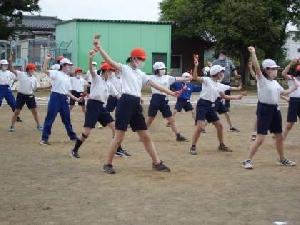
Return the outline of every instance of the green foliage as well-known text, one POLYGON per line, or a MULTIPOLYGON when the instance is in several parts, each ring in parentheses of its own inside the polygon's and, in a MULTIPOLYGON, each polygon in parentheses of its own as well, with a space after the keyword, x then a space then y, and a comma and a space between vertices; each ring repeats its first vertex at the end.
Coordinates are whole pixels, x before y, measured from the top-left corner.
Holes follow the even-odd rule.
POLYGON ((183 37, 200 37, 207 41, 214 42, 216 39, 215 45, 216 49, 223 48, 239 57, 243 56, 244 61, 247 54, 247 46, 252 45, 263 50, 266 57, 278 59, 282 58, 283 54, 282 48, 287 37, 285 32, 287 24, 291 22, 297 23, 300 19, 300 0, 263 0, 196 0, 164 0, 160 3, 161 15, 161 20, 168 20, 175 21, 174 32, 174 38, 183 37))
POLYGON ((40 11, 40 8, 38 4, 39 0, 1 0, 0 5, 0 28, 1 32, 0 33, 0 39, 7 39, 9 35, 10 35, 14 32, 14 27, 21 23, 22 19, 22 12, 35 12, 40 11), (10 22, 13 24, 13 27, 7 27, 10 22))

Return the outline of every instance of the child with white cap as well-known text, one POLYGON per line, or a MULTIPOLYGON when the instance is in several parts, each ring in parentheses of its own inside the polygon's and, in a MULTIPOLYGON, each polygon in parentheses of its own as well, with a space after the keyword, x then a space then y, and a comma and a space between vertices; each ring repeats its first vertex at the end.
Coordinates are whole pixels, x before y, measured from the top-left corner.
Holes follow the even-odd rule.
POLYGON ((68 74, 71 70, 73 63, 69 59, 65 58, 60 61, 60 70, 47 70, 47 65, 52 56, 48 55, 45 57, 45 61, 43 65, 43 72, 47 74, 53 81, 50 98, 48 105, 47 114, 45 119, 42 137, 40 144, 43 145, 50 145, 48 140, 51 133, 52 124, 53 124, 58 113, 60 113, 61 119, 65 126, 65 128, 70 139, 70 140, 75 141, 77 140, 77 136, 73 130, 71 122, 70 113, 69 103, 68 96, 76 101, 82 101, 82 98, 78 98, 74 96, 70 93, 71 85, 70 78, 68 74))
MULTIPOLYGON (((9 64, 7 60, 3 59, 1 60, 0 61, 0 85, 0 107, 1 107, 3 99, 4 98, 9 106, 10 106, 13 112, 15 111, 16 103, 15 97, 14 97, 11 89, 11 85, 12 83, 16 78, 15 74, 8 70, 8 66, 9 64)), ((18 115, 17 120, 17 122, 22 122, 21 118, 18 115)))
POLYGON ((246 169, 252 169, 252 159, 264 140, 269 131, 275 135, 276 143, 276 147, 279 158, 278 164, 286 166, 295 166, 295 162, 290 160, 285 157, 284 152, 282 132, 282 118, 279 106, 278 105, 280 94, 287 95, 294 91, 298 88, 299 84, 293 80, 294 86, 285 91, 275 79, 277 76, 277 71, 279 67, 274 60, 266 59, 262 62, 262 66, 263 70, 261 71, 257 58, 254 47, 250 46, 248 49, 251 55, 251 57, 257 79, 257 83, 259 90, 258 95, 257 112, 257 136, 255 140, 251 144, 248 155, 247 159, 242 163, 242 167, 246 169))
MULTIPOLYGON (((283 140, 285 140, 288 134, 291 130, 297 120, 297 117, 300 118, 300 89, 299 87, 296 91, 292 92, 289 96, 290 97, 288 102, 289 102, 286 126, 283 132, 283 140)), ((291 67, 295 65, 300 62, 300 58, 298 59, 293 59, 286 67, 283 71, 282 74, 283 78, 287 80, 288 82, 289 88, 292 88, 294 85, 293 78, 300 86, 300 65, 296 66, 295 71, 293 75, 288 74, 291 67)))
POLYGON ((134 48, 131 52, 130 56, 128 59, 128 64, 120 64, 110 58, 106 52, 104 51, 99 42, 99 36, 95 36, 94 43, 95 48, 101 55, 104 60, 117 70, 120 71, 120 75, 122 78, 122 92, 116 112, 116 124, 115 122, 116 129, 114 138, 110 145, 106 162, 103 167, 103 171, 110 174, 114 174, 115 172, 112 163, 117 148, 123 140, 129 124, 133 131, 136 131, 140 138, 140 141, 143 142, 144 146, 152 160, 152 168, 158 171, 165 172, 170 172, 170 168, 165 165, 159 158, 149 134, 142 110, 141 101, 140 103, 142 85, 147 85, 174 96, 177 94, 150 80, 150 77, 140 70, 143 66, 147 58, 146 53, 142 48, 134 48))
POLYGON ((222 89, 221 91, 219 80, 221 80, 225 70, 225 68, 219 65, 215 65, 211 67, 210 72, 210 77, 198 77, 197 73, 198 61, 195 61, 195 67, 193 73, 193 79, 198 82, 202 83, 202 91, 200 95, 200 98, 197 103, 196 114, 196 120, 197 124, 193 135, 192 144, 190 150, 190 154, 195 155, 197 154, 196 149, 196 145, 206 121, 212 123, 216 127, 217 131, 217 136, 219 143, 218 150, 228 152, 233 151, 226 146, 225 146, 223 138, 223 127, 220 121, 215 108, 216 101, 219 95, 223 98, 229 100, 238 100, 242 99, 243 95, 235 96, 231 96, 225 95, 222 89))
MULTIPOLYGON (((163 118, 166 118, 169 123, 172 130, 175 133, 176 137, 176 141, 188 141, 185 137, 181 135, 179 131, 169 106, 168 101, 169 101, 167 95, 163 92, 154 88, 155 87, 151 87, 152 95, 150 102, 150 104, 148 110, 148 117, 146 123, 148 127, 149 128, 151 124, 154 120, 159 110, 162 114, 163 118)), ((162 62, 155 62, 153 66, 155 73, 154 75, 150 76, 150 80, 161 85, 162 86, 167 89, 175 82, 178 81, 182 82, 186 81, 191 80, 191 77, 186 78, 184 77, 177 77, 177 78, 167 75, 165 75, 166 71, 166 67, 164 63, 162 62)))

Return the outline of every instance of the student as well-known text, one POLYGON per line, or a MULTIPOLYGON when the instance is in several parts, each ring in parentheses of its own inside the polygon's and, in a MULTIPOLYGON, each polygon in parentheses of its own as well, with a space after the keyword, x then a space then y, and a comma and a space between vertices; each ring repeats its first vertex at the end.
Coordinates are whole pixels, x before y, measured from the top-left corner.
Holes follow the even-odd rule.
POLYGON ((19 82, 18 93, 16 99, 16 108, 12 117, 11 125, 9 129, 10 132, 15 132, 15 123, 24 105, 26 104, 28 108, 32 113, 33 116, 36 123, 36 128, 39 132, 43 130, 43 126, 41 126, 38 115, 37 109, 37 105, 35 100, 34 91, 38 89, 42 90, 43 89, 47 89, 50 87, 39 87, 39 83, 38 83, 36 78, 34 75, 37 69, 35 64, 29 62, 26 66, 26 72, 24 72, 18 71, 13 68, 12 61, 12 55, 11 53, 10 60, 10 71, 14 73, 16 75, 19 82))
MULTIPOLYGON (((84 88, 88 85, 87 81, 82 78, 82 69, 78 67, 74 69, 74 76, 72 77, 70 77, 71 85, 71 94, 76 97, 79 98, 83 96, 84 88)), ((86 99, 82 98, 82 101, 78 102, 78 105, 81 106, 82 111, 84 114, 86 109, 85 106, 85 100, 86 99)), ((70 102, 70 111, 72 110, 75 104, 75 99, 74 101, 71 97, 70 102)))
POLYGON ((127 60, 128 64, 120 64, 111 59, 101 46, 98 38, 96 37, 96 41, 94 42, 95 48, 100 53, 104 60, 114 67, 114 69, 120 71, 120 75, 122 78, 122 91, 118 106, 116 110, 116 121, 115 125, 116 127, 115 136, 110 145, 106 162, 103 167, 104 172, 111 174, 115 173, 112 163, 117 148, 123 140, 129 123, 133 131, 136 131, 139 136, 152 160, 152 168, 158 171, 170 172, 170 168, 165 165, 159 158, 156 151, 153 143, 150 137, 142 110, 141 101, 140 103, 142 85, 148 85, 171 95, 176 96, 176 93, 173 92, 150 80, 146 74, 140 70, 143 66, 147 57, 145 51, 140 48, 133 49, 130 56, 127 60))
POLYGON ((223 98, 230 100, 238 100, 242 99, 242 95, 236 96, 231 96, 225 95, 225 93, 220 90, 219 81, 222 77, 225 70, 225 68, 219 65, 215 65, 211 67, 210 72, 210 77, 198 77, 197 72, 198 63, 199 62, 195 61, 195 67, 193 73, 193 79, 198 82, 202 83, 202 91, 200 95, 200 98, 197 103, 196 114, 196 120, 197 124, 194 132, 192 140, 192 144, 190 148, 190 154, 197 155, 196 149, 196 145, 206 121, 212 123, 216 127, 217 131, 217 136, 219 143, 218 150, 226 152, 232 152, 232 150, 225 146, 223 138, 223 127, 216 113, 215 105, 216 100, 219 95, 223 98))
MULTIPOLYGON (((121 88, 122 84, 121 83, 121 79, 119 71, 113 71, 109 77, 108 80, 108 82, 112 83, 112 84, 118 92, 119 93, 121 93, 121 88)), ((109 112, 113 112, 117 106, 118 100, 118 98, 114 96, 110 95, 109 96, 107 100, 106 108, 109 112)))
POLYGON ((92 80, 91 71, 95 71, 93 72, 97 73, 97 62, 92 62, 92 70, 88 70, 84 78, 88 83, 89 84, 87 88, 87 93, 90 94, 90 87, 92 80))
MULTIPOLYGON (((113 119, 110 114, 104 106, 107 100, 109 94, 113 96, 120 97, 119 94, 111 83, 106 81, 111 74, 115 69, 107 63, 103 63, 101 67, 101 76, 96 74, 92 67, 92 60, 96 52, 92 50, 89 55, 89 63, 90 73, 92 77, 91 88, 90 93, 87 104, 87 110, 85 114, 85 120, 81 137, 77 139, 74 147, 71 151, 70 156, 74 158, 80 158, 78 152, 80 147, 84 141, 88 138, 90 134, 92 129, 95 128, 96 123, 99 122, 103 127, 108 126, 112 131, 114 137, 115 129, 115 124, 113 119)), ((127 151, 123 150, 119 144, 116 156, 131 156, 127 151)))
MULTIPOLYGON (((176 91, 182 91, 175 104, 174 111, 173 109, 172 115, 175 120, 175 115, 183 110, 184 108, 185 112, 189 112, 190 110, 193 119, 195 122, 195 112, 194 108, 191 103, 190 100, 193 91, 194 92, 200 92, 202 89, 201 85, 199 85, 191 84, 190 81, 180 82, 177 81, 171 85, 171 90, 176 91)), ((192 79, 192 75, 188 72, 184 72, 182 75, 183 78, 187 78, 192 79)), ((167 123, 167 126, 170 126, 170 123, 167 123)))
POLYGON ((277 152, 279 156, 278 165, 293 166, 297 163, 290 160, 285 157, 284 152, 282 132, 282 119, 280 110, 278 106, 279 98, 280 94, 287 95, 294 91, 298 89, 298 85, 294 80, 294 86, 288 90, 284 90, 275 79, 277 76, 277 70, 279 67, 274 60, 266 59, 262 62, 262 66, 263 70, 261 71, 256 55, 254 47, 250 46, 248 49, 251 55, 251 57, 257 79, 257 83, 259 91, 258 93, 257 116, 257 135, 255 141, 252 142, 249 151, 247 159, 242 163, 242 167, 246 169, 253 169, 252 160, 259 147, 260 147, 269 131, 275 135, 276 145, 277 152))
POLYGON ((212 63, 209 61, 207 61, 207 65, 202 69, 203 74, 205 77, 209 76, 209 72, 211 67, 212 67, 212 63))
POLYGON ((67 74, 71 71, 72 63, 69 59, 65 58, 60 61, 60 71, 54 70, 47 70, 47 65, 52 56, 47 55, 44 62, 43 67, 43 72, 47 74, 51 78, 53 82, 51 90, 50 101, 49 99, 48 105, 47 114, 45 119, 42 137, 40 144, 43 145, 50 145, 48 140, 51 132, 52 125, 58 113, 60 113, 61 119, 65 126, 65 128, 70 139, 70 140, 75 141, 77 140, 77 136, 73 130, 70 117, 69 101, 68 98, 69 97, 76 101, 81 101, 83 98, 78 98, 74 96, 70 93, 71 84, 69 75, 67 74))
MULTIPOLYGON (((150 102, 150 104, 148 110, 148 117, 146 122, 148 129, 154 120, 159 110, 162 114, 163 118, 166 118, 169 123, 172 130, 175 133, 176 137, 176 141, 188 141, 185 137, 181 135, 179 131, 169 106, 168 101, 169 101, 165 93, 152 87, 151 86, 152 96, 150 102)), ((174 82, 179 81, 183 81, 183 82, 191 79, 192 78, 177 77, 177 78, 167 75, 165 75, 166 71, 165 63, 161 62, 155 62, 153 66, 154 72, 155 70, 155 75, 151 76, 150 79, 152 81, 159 84, 165 88, 168 89, 174 82)))
MULTIPOLYGON (((11 89, 11 85, 12 83, 16 78, 15 74, 8 70, 8 66, 9 64, 7 60, 3 59, 4 60, 0 60, 0 84, 0 108, 2 105, 3 98, 5 99, 7 103, 11 108, 13 112, 15 111, 16 103, 16 101, 11 89)), ((17 122, 22 122, 22 120, 18 115, 17 120, 17 122)))
MULTIPOLYGON (((283 132, 283 140, 285 140, 289 132, 290 132, 294 125, 297 121, 297 117, 299 117, 300 119, 300 88, 297 88, 297 90, 293 92, 289 95, 289 104, 287 117, 287 121, 285 129, 283 132)), ((293 88, 294 84, 294 82, 298 83, 298 87, 300 84, 300 65, 298 65, 295 69, 294 76, 288 74, 290 70, 291 67, 297 63, 300 59, 293 59, 286 67, 283 71, 282 74, 283 78, 288 81, 289 88, 293 88)))

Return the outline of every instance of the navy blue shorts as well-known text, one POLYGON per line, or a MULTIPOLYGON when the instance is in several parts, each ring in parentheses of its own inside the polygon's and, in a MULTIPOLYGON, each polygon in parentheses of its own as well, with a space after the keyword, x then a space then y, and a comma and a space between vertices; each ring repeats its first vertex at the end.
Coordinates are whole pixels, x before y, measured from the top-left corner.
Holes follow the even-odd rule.
POLYGON ((179 112, 183 111, 181 110, 183 109, 186 111, 184 112, 192 111, 194 109, 192 105, 189 100, 183 99, 177 99, 177 101, 174 108, 175 109, 179 112))
POLYGON ((131 128, 132 128, 133 132, 143 130, 147 130, 147 127, 143 113, 143 109, 140 102, 140 98, 138 97, 126 94, 122 94, 121 98, 119 100, 116 110, 116 119, 115 126, 117 130, 119 130, 126 131, 129 124, 131 128))
POLYGON ((86 109, 84 126, 83 127, 91 128, 95 128, 96 123, 99 122, 104 128, 108 124, 115 121, 114 120, 110 114, 103 105, 104 105, 104 103, 96 100, 89 99, 87 103, 86 109))
POLYGON ((91 82, 88 82, 89 86, 87 86, 87 93, 90 94, 90 88, 91 82))
POLYGON ((300 117, 300 98, 294 97, 290 97, 288 111, 287 118, 287 122, 297 122, 297 117, 300 117))
POLYGON ((153 94, 152 96, 148 110, 148 116, 150 117, 154 117, 156 116, 158 111, 160 111, 161 112, 163 117, 166 118, 171 117, 172 115, 172 113, 169 104, 168 106, 168 101, 166 96, 165 95, 157 94, 153 94))
POLYGON ((18 93, 16 99, 16 109, 18 109, 22 110, 23 107, 26 103, 26 106, 29 108, 27 109, 32 109, 37 108, 37 105, 35 100, 35 96, 33 94, 31 95, 27 95, 20 93, 18 93))
POLYGON ((215 103, 213 102, 208 101, 203 99, 199 99, 197 103, 196 110, 196 121, 200 121, 199 120, 203 121, 207 120, 207 122, 215 122, 219 120, 219 118, 216 112, 215 107, 215 103))
POLYGON ((113 112, 117 106, 118 101, 117 97, 114 97, 110 95, 109 96, 107 100, 106 108, 109 112, 113 112))
POLYGON ((216 102, 215 103, 215 107, 218 114, 222 114, 228 112, 228 110, 224 103, 223 104, 222 98, 217 98, 216 102))
POLYGON ((281 113, 278 107, 278 105, 271 105, 258 102, 257 107, 257 132, 258 134, 267 135, 269 130, 271 134, 272 133, 276 133, 274 134, 282 133, 282 118, 281 113))
MULTIPOLYGON (((78 98, 79 98, 81 97, 83 92, 78 92, 74 90, 71 90, 71 94, 78 98)), ((71 98, 70 97, 70 101, 69 105, 75 105, 75 103, 76 101, 71 98)), ((78 101, 78 105, 83 106, 85 105, 85 101, 83 98, 83 101, 79 102, 78 101)))

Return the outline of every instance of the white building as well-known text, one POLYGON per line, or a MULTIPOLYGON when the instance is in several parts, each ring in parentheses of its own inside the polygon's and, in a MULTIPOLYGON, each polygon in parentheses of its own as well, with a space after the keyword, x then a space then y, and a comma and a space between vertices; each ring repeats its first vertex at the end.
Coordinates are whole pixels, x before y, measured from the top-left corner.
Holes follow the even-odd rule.
POLYGON ((287 56, 286 54, 287 59, 291 60, 292 59, 296 58, 300 58, 300 40, 296 41, 293 40, 293 38, 295 35, 295 34, 300 32, 297 28, 296 26, 289 25, 287 28, 287 32, 289 35, 289 36, 286 41, 285 47, 287 51, 287 56))

